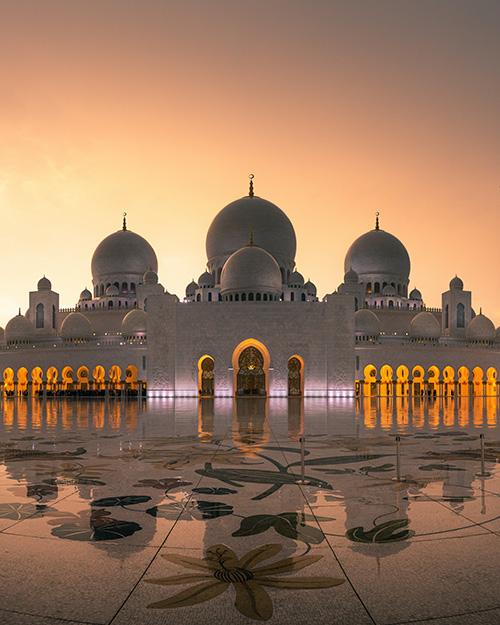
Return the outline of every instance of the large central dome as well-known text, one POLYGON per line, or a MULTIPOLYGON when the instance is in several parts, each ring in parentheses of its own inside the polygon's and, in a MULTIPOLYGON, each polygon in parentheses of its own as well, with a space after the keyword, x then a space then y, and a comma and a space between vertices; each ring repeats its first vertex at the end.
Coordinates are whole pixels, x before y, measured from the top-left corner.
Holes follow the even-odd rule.
POLYGON ((106 237, 97 247, 92 257, 91 268, 94 284, 110 282, 121 279, 131 279, 135 278, 137 282, 141 282, 144 274, 149 270, 157 272, 158 268, 158 263, 156 255, 151 245, 141 236, 129 230, 123 229, 106 237))
POLYGON ((206 248, 209 270, 219 278, 221 269, 228 257, 237 250, 247 245, 251 234, 257 246, 261 247, 271 254, 285 272, 293 270, 296 250, 296 237, 292 224, 287 216, 278 206, 260 197, 250 195, 231 202, 217 214, 209 228, 206 240, 206 248))

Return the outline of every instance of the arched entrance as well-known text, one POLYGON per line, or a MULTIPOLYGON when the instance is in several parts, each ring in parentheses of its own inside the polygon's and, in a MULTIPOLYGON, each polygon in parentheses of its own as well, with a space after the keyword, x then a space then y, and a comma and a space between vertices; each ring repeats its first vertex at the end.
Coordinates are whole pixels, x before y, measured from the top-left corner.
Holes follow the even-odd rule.
POLYGON ((237 386, 236 395, 241 396, 266 396, 266 376, 264 370, 264 357, 260 350, 254 345, 251 345, 242 350, 238 358, 237 386))
POLYGON ((214 359, 207 355, 201 358, 198 364, 198 374, 199 394, 203 397, 212 397, 214 394, 214 359))
POLYGON ((288 396, 300 396, 303 392, 303 363, 301 358, 295 355, 288 360, 288 396))

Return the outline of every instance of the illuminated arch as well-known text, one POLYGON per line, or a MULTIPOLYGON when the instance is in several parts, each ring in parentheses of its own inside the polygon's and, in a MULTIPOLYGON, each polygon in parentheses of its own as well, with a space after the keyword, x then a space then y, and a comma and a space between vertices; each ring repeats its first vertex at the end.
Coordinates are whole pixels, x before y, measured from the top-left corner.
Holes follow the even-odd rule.
POLYGON ((404 396, 408 395, 409 391, 409 377, 410 373, 409 368, 405 365, 399 365, 396 370, 396 396, 404 396))
POLYGON ((484 373, 482 368, 478 366, 475 366, 472 371, 473 378, 472 382, 473 386, 473 394, 476 396, 480 396, 484 395, 484 373))
POLYGON ((37 366, 32 369, 31 373, 32 391, 32 395, 38 395, 43 392, 43 369, 39 366, 37 366))
POLYGON ((486 394, 489 396, 497 396, 497 370, 493 367, 489 367, 486 372, 486 394))
POLYGON ((393 389, 393 369, 389 364, 384 364, 380 369, 380 395, 385 396, 392 395, 393 389))
POLYGON ((122 373, 121 368, 117 365, 112 365, 109 370, 108 374, 111 390, 120 390, 122 386, 121 383, 121 379, 122 373))
POLYGON ((377 372, 376 368, 373 364, 369 364, 364 367, 363 371, 364 379, 364 395, 369 396, 376 394, 377 372))
POLYGON ((444 367, 443 372, 443 388, 445 396, 453 396, 455 388, 455 372, 454 368, 448 365, 448 366, 444 367))
POLYGON ((48 391, 52 393, 57 392, 58 388, 58 370, 54 365, 48 368, 46 376, 47 382, 46 386, 48 391))
POLYGON ((424 391, 424 377, 425 373, 423 367, 419 365, 415 365, 412 370, 412 378, 413 388, 412 395, 423 395, 424 391))
POLYGON ((66 366, 62 369, 61 376, 61 387, 64 392, 68 392, 73 390, 74 380, 74 372, 71 366, 66 366))
POLYGON ((458 392, 461 397, 467 397, 469 394, 469 369, 464 366, 459 367, 457 374, 458 376, 458 392))
POLYGON ((304 393, 304 360, 300 355, 294 354, 289 359, 287 368, 288 374, 287 378, 288 390, 288 396, 302 396, 304 393))
POLYGON ((130 364, 126 366, 125 377, 125 383, 128 389, 133 391, 137 391, 138 387, 138 368, 134 365, 130 364))
POLYGON ((96 365, 93 370, 92 375, 94 383, 94 390, 99 391, 104 391, 105 387, 105 368, 101 365, 96 365))
POLYGON ((22 367, 18 369, 16 377, 17 379, 17 393, 20 395, 27 395, 28 391, 28 371, 26 367, 22 367))
POLYGON ((435 395, 439 394, 440 375, 440 371, 438 367, 433 365, 428 368, 427 374, 427 391, 435 395))
POLYGON ((266 395, 269 395, 269 369, 271 361, 269 351, 263 343, 257 339, 252 338, 248 338, 237 345, 232 354, 233 380, 233 391, 235 395, 237 394, 238 384, 238 374, 240 369, 239 360, 242 354, 247 348, 252 347, 258 351, 262 357, 263 363, 262 367, 264 376, 264 383, 266 395))
POLYGON ((201 397, 211 397, 214 395, 215 379, 215 375, 214 370, 215 366, 215 362, 213 357, 207 354, 205 354, 199 358, 197 365, 198 392, 201 397))
POLYGON ((13 395, 15 387, 14 376, 14 370, 9 367, 4 370, 3 375, 3 383, 4 393, 8 396, 13 395))
POLYGON ((81 365, 77 370, 76 376, 77 380, 77 389, 80 391, 89 391, 89 370, 87 366, 81 365))

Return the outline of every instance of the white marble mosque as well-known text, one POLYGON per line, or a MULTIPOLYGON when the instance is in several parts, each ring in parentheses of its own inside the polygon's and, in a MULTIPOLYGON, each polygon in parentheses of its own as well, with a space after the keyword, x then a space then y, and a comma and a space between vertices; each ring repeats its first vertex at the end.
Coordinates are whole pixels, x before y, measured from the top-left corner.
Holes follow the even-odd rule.
POLYGON ((171 294, 159 283, 157 256, 146 239, 128 229, 125 217, 122 228, 103 239, 96 249, 91 260, 92 290, 83 289, 73 310, 59 307, 59 296, 46 276, 40 278, 36 290, 29 293, 29 309, 10 320, 0 334, 0 368, 3 373, 2 387, 4 395, 105 394, 133 395, 144 394, 153 397, 204 396, 309 396, 326 397, 363 395, 499 395, 497 373, 500 369, 500 331, 484 313, 473 309, 472 295, 458 276, 453 277, 442 295, 441 307, 429 307, 419 289, 410 285, 411 258, 401 240, 380 227, 378 213, 374 228, 355 240, 345 254, 344 282, 331 292, 319 297, 315 284, 296 271, 296 233, 286 213, 272 202, 255 195, 252 178, 248 195, 229 203, 215 216, 206 237, 207 266, 199 278, 188 283, 184 298, 171 294))

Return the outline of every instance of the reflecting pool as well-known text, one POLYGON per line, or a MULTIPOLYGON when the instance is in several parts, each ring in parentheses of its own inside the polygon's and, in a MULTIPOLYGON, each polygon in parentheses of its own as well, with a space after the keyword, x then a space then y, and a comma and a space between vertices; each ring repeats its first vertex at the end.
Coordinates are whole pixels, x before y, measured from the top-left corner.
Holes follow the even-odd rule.
POLYGON ((497 429, 499 397, 438 398, 365 397, 360 400, 289 399, 133 400, 4 399, 0 404, 0 552, 2 556, 0 623, 116 623, 247 623, 253 620, 277 623, 437 623, 441 625, 500 622, 500 436, 497 429))

